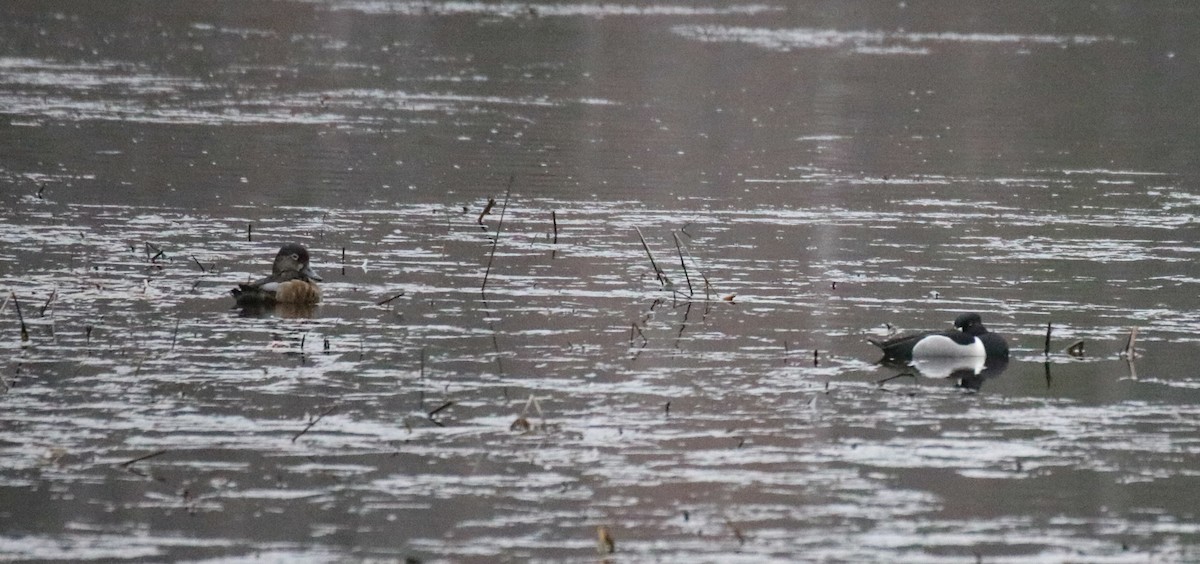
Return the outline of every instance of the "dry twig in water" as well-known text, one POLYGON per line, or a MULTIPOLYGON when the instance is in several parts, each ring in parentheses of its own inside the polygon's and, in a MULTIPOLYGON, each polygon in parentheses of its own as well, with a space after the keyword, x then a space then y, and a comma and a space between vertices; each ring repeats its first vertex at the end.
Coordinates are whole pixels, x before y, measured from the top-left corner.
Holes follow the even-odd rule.
POLYGON ((633 332, 636 331, 637 335, 641 337, 643 341, 643 348, 648 344, 649 340, 644 334, 640 327, 635 323, 631 324, 631 328, 630 347, 633 343, 633 332))
MULTIPOLYGON (((497 227, 497 231, 494 239, 492 248, 481 288, 481 292, 486 290, 486 287, 495 255, 502 228, 507 206, 515 176, 510 176, 507 186, 504 200, 499 221, 497 227)), ((495 201, 491 201, 488 210, 494 202, 495 201)))
POLYGON ((533 428, 526 416, 531 406, 535 409, 542 422, 542 428, 544 429, 546 424, 544 414, 540 407, 540 403, 535 395, 531 394, 530 395, 520 415, 510 426, 510 431, 515 431, 519 430, 523 432, 530 432, 533 428))
POLYGON ((433 410, 427 413, 427 417, 431 422, 440 427, 445 426, 441 422, 434 418, 435 415, 448 408, 454 405, 456 403, 453 401, 446 401, 441 405, 433 410))
POLYGON ((611 534, 610 529, 606 526, 597 526, 597 543, 598 551, 603 554, 611 554, 615 552, 615 540, 611 534))
POLYGON ((180 319, 177 317, 173 332, 170 350, 173 351, 175 347, 177 340, 178 332, 180 324, 180 319))
POLYGON ((1126 358, 1131 360, 1137 357, 1135 345, 1138 329, 1136 326, 1131 329, 1124 348, 1121 354, 1126 358))
POLYGON ((678 234, 673 232, 672 234, 676 244, 682 268, 685 275, 685 279, 689 290, 689 297, 694 295, 694 292, 684 257, 681 242, 678 234))
POLYGON ((155 452, 138 457, 127 461, 120 464, 121 467, 126 468, 136 463, 165 454, 169 451, 166 450, 160 450, 155 452))
POLYGON ((57 290, 58 289, 54 288, 43 305, 40 311, 40 317, 45 317, 46 311, 50 306, 57 296, 57 290))
POLYGON ((704 282, 705 292, 705 297, 706 301, 710 299, 710 294, 716 294, 715 289, 713 289, 706 275, 699 269, 696 261, 690 253, 690 251, 685 245, 682 250, 687 256, 688 260, 692 262, 694 268, 701 277, 704 282))
POLYGON ((642 233, 639 228, 635 226, 635 230, 648 256, 657 278, 661 285, 665 286, 669 284, 670 282, 661 268, 657 264, 649 247, 642 233))
POLYGON ((152 263, 157 262, 157 258, 164 257, 165 259, 165 254, 161 249, 149 242, 144 242, 148 259, 148 262, 152 263), (151 255, 151 251, 155 251, 155 254, 151 255))
POLYGON ((745 544, 747 540, 740 528, 735 525, 728 517, 724 517, 724 521, 741 545, 745 544))
POLYGON ((295 443, 297 439, 306 433, 317 423, 330 413, 338 406, 334 404, 319 414, 300 431, 291 438, 291 442, 295 443))
POLYGON ((389 298, 387 298, 376 303, 376 305, 382 306, 387 304, 395 300, 400 297, 404 296, 405 292, 402 291, 397 294, 389 298))
POLYGON ((17 314, 20 326, 20 338, 22 343, 25 343, 29 341, 29 335, 27 327, 24 321, 22 313, 19 305, 19 301, 14 291, 10 291, 11 301, 13 302, 15 310, 17 314))
POLYGON ((477 223, 482 226, 484 225, 483 222, 484 217, 489 214, 496 203, 496 200, 493 198, 489 198, 487 203, 485 207, 477 219, 477 223))
POLYGON ((1065 349, 1068 354, 1073 357, 1080 358, 1084 357, 1085 347, 1085 342, 1082 340, 1078 340, 1065 349))

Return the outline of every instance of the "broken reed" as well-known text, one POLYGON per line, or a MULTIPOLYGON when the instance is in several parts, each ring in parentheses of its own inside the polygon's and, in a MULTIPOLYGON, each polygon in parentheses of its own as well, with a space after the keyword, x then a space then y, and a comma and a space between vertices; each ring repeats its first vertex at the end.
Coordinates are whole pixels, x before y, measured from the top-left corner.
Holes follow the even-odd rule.
POLYGON ((375 303, 379 306, 385 305, 403 296, 406 292, 402 291, 396 294, 389 298, 384 299, 375 303))
POLYGON ((454 405, 456 403, 452 400, 448 400, 438 407, 432 410, 427 414, 428 418, 432 419, 436 415, 442 411, 454 405))
POLYGON ((527 416, 531 407, 533 407, 542 421, 542 428, 546 428, 546 420, 538 399, 535 395, 531 393, 521 413, 518 417, 510 426, 510 431, 516 431, 529 432, 535 427, 528 421, 527 416))
POLYGON ((441 405, 428 413, 427 418, 430 422, 439 427, 445 427, 444 423, 435 418, 435 415, 444 410, 454 405, 455 401, 446 401, 441 405))
MULTIPOLYGON (((1118 355, 1131 360, 1137 356, 1135 346, 1138 331, 1138 327, 1132 327, 1124 345, 1118 355)), ((1065 352, 1071 356, 1078 358, 1084 357, 1085 351, 1085 342, 1082 340, 1076 340, 1065 349, 1065 352)), ((1044 345, 1044 356, 1049 357, 1050 353, 1052 330, 1052 323, 1047 323, 1044 345)))
MULTIPOLYGON (((704 283, 705 297, 706 301, 710 299, 710 294, 714 294, 717 293, 713 289, 706 275, 701 270, 697 269, 697 272, 701 277, 704 283)), ((688 258, 695 266, 696 262, 686 246, 681 248, 688 258)), ((679 231, 690 237, 686 232, 682 230, 679 231)), ((730 299, 726 301, 733 301, 730 299)))
POLYGON ((478 225, 484 226, 483 220, 485 216, 489 214, 495 205, 497 200, 489 197, 488 201, 485 206, 483 210, 480 214, 477 220, 478 225))
POLYGON ((630 346, 633 346, 634 338, 634 333, 641 337, 643 343, 642 347, 644 348, 649 342, 648 338, 647 338, 642 330, 635 321, 634 323, 631 324, 631 328, 629 342, 630 346))
MULTIPOLYGON (((496 233, 481 287, 481 292, 485 291, 491 268, 493 264, 495 255, 502 229, 507 206, 511 193, 511 189, 516 175, 509 178, 498 224, 496 233)), ((485 215, 494 204, 494 200, 490 200, 489 205, 485 210, 485 215)), ((480 217, 480 222, 482 222, 483 213, 480 217)))
MULTIPOLYGON (((674 238, 687 285, 689 290, 688 297, 695 296, 694 289, 686 263, 690 260, 695 266, 695 260, 676 232, 671 232, 674 238)), ((673 285, 669 279, 657 263, 640 229, 636 225, 634 228, 656 274, 657 278, 661 285, 666 286, 673 285)), ((701 271, 696 269, 704 283, 705 299, 708 300, 713 292, 712 287, 706 275, 701 271)), ((732 296, 724 298, 728 301, 732 301, 732 296)))
POLYGON ((20 338, 22 343, 25 343, 29 341, 29 335, 28 330, 23 318, 18 299, 14 291, 10 291, 11 300, 13 301, 14 307, 17 314, 20 326, 20 338))
POLYGON ((165 258, 164 250, 149 242, 144 242, 144 245, 147 257, 147 261, 152 263, 157 262, 157 259, 161 257, 165 258), (155 251, 153 255, 151 255, 151 251, 155 251))
POLYGON ((41 308, 39 316, 41 317, 45 317, 46 312, 57 296, 57 290, 55 287, 49 295, 46 301, 41 308))
POLYGON ((693 296, 694 292, 684 257, 681 242, 678 233, 673 232, 672 234, 676 244, 678 253, 689 291, 689 296, 693 296))
POLYGON ((1121 354, 1127 359, 1132 360, 1136 357, 1136 353, 1135 344, 1138 331, 1137 327, 1132 327, 1123 350, 1121 354))
POLYGON ((309 431, 312 427, 326 416, 335 410, 338 404, 334 404, 319 414, 300 431, 291 438, 291 442, 295 443, 297 439, 309 431))
POLYGON ((141 456, 140 456, 124 462, 119 465, 120 467, 127 468, 139 462, 166 454, 169 450, 160 450, 141 456))
POLYGON ((648 245, 639 227, 635 226, 634 228, 648 256, 657 278, 661 285, 666 286, 669 282, 669 281, 662 269, 658 266, 648 245))

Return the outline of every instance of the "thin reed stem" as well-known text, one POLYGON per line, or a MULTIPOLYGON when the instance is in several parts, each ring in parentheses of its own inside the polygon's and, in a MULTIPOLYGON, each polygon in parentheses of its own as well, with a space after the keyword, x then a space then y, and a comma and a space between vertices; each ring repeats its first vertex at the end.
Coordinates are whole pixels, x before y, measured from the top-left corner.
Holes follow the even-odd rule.
POLYGON ((507 206, 510 196, 513 183, 515 179, 515 175, 509 178, 503 203, 500 218, 497 226, 497 230, 489 258, 481 288, 481 292, 485 291, 490 274, 490 270, 493 264, 502 229, 507 206))

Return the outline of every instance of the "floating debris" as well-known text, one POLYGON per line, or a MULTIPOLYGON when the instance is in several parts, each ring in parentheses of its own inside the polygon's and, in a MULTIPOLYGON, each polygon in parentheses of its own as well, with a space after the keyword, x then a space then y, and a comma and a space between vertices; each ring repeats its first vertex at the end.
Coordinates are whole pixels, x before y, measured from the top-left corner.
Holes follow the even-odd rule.
POLYGON ((1082 340, 1078 340, 1065 349, 1068 354, 1073 357, 1078 358, 1082 358, 1084 355, 1085 342, 1082 340))
POLYGON ((602 554, 610 554, 615 553, 615 541, 608 526, 597 526, 597 545, 598 551, 602 554))
POLYGON ((1121 354, 1124 357, 1131 360, 1137 358, 1136 343, 1136 339, 1138 331, 1138 327, 1132 327, 1121 354))

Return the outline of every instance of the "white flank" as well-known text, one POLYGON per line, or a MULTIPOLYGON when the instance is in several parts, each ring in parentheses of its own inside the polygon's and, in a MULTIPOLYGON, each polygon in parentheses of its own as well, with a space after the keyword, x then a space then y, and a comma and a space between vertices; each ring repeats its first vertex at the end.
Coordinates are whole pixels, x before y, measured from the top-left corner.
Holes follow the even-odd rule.
POLYGON ((930 378, 947 378, 959 371, 968 370, 974 375, 980 374, 986 368, 985 357, 979 356, 969 357, 941 357, 917 359, 912 362, 912 366, 916 367, 921 374, 930 378))
POLYGON ((968 345, 960 345, 948 337, 940 335, 932 335, 920 340, 914 347, 912 355, 914 359, 925 358, 951 358, 986 357, 986 352, 980 339, 976 338, 968 345))

